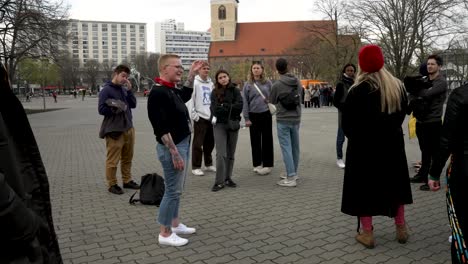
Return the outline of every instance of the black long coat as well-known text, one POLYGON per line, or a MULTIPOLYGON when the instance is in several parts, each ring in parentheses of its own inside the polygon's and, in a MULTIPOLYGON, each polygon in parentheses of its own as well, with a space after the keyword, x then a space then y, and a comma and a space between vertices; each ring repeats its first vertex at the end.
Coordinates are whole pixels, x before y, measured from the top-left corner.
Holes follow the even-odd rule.
POLYGON ((4 67, 0 63, 0 253, 0 263, 31 264, 29 263, 40 264, 44 263, 51 264, 62 263, 59 247, 53 224, 47 175, 31 128, 23 107, 11 90, 4 67))
POLYGON ((373 89, 369 83, 364 82, 350 90, 344 105, 342 124, 344 132, 348 139, 342 201, 342 212, 354 216, 370 216, 381 215, 394 217, 399 205, 412 203, 412 198, 407 161, 405 152, 402 125, 404 120, 407 101, 405 94, 401 103, 402 110, 392 114, 382 113, 380 102, 380 90, 373 89))

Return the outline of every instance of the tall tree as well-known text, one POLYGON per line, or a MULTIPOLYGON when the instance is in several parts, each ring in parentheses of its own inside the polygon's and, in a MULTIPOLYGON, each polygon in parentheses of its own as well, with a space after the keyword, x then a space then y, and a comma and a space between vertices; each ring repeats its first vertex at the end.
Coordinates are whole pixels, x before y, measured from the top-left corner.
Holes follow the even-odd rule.
POLYGON ((58 42, 62 41, 66 36, 66 22, 68 7, 62 1, 42 0, 4 0, 2 8, 5 12, 0 28, 0 56, 9 73, 11 81, 13 80, 18 62, 24 57, 50 57, 51 53, 57 52, 58 46, 58 42))
POLYGON ((355 30, 362 33, 362 37, 369 42, 381 45, 386 57, 387 65, 394 74, 399 78, 403 78, 407 73, 416 56, 421 59, 425 58, 425 50, 428 45, 432 45, 443 37, 462 32, 466 30, 460 27, 465 16, 459 14, 463 10, 460 0, 382 0, 378 1, 368 0, 355 0, 346 2, 346 17, 355 30))
POLYGON ((97 79, 97 78, 99 74, 100 67, 100 63, 96 60, 92 59, 89 59, 84 65, 84 72, 86 79, 87 82, 90 87, 89 87, 93 92, 96 87, 97 79))

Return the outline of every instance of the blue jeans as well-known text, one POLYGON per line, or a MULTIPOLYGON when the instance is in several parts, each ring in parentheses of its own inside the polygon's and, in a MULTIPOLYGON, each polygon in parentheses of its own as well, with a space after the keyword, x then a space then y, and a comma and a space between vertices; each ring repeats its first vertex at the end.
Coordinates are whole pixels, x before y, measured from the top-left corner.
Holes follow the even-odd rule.
POLYGON ((337 159, 343 159, 343 150, 342 150, 344 142, 345 142, 345 136, 342 128, 339 124, 337 132, 336 147, 337 159))
POLYGON ((190 136, 188 136, 176 145, 176 146, 184 162, 184 170, 179 171, 174 168, 171 155, 168 148, 164 145, 158 143, 156 147, 157 154, 163 168, 165 184, 165 192, 159 208, 158 222, 163 226, 170 227, 173 219, 178 218, 180 199, 185 182, 187 172, 190 148, 190 136))
POLYGON ((299 133, 300 123, 286 122, 277 121, 277 132, 279 143, 281 147, 282 152, 283 160, 285 164, 287 175, 289 177, 296 176, 298 168, 299 160, 300 149, 299 142, 299 133))

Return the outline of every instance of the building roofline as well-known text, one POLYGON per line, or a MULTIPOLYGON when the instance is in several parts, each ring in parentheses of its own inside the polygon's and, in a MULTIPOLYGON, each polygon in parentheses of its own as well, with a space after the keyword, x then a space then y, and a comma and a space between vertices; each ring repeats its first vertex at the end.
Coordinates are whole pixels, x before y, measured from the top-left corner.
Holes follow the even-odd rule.
POLYGON ((126 24, 134 24, 145 25, 148 23, 140 22, 132 22, 114 21, 107 21, 89 20, 71 19, 67 20, 70 22, 83 22, 100 23, 109 23, 126 24))

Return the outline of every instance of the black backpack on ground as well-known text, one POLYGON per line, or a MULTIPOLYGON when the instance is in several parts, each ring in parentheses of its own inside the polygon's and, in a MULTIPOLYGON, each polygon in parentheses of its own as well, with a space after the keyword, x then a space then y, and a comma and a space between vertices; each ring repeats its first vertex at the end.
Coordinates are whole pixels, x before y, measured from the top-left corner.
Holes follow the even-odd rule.
POLYGON ((300 103, 300 97, 299 93, 296 92, 297 87, 293 87, 291 91, 288 93, 283 93, 278 96, 278 99, 282 106, 287 110, 295 110, 300 103))
POLYGON ((165 190, 164 178, 156 173, 148 174, 141 177, 140 190, 135 192, 130 198, 129 201, 130 204, 134 204, 137 202, 147 205, 155 205, 159 207, 165 190), (134 197, 139 191, 139 199, 134 199, 134 197))

